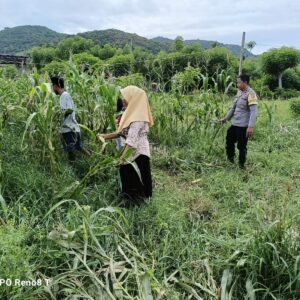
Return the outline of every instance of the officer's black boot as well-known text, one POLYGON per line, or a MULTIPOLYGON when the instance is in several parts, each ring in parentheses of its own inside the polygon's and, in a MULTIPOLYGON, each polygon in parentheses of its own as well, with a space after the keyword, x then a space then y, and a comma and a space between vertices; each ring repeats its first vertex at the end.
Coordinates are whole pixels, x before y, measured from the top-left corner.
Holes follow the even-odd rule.
POLYGON ((244 149, 240 149, 239 152, 239 166, 241 169, 245 169, 245 165, 246 159, 247 150, 245 147, 244 149))

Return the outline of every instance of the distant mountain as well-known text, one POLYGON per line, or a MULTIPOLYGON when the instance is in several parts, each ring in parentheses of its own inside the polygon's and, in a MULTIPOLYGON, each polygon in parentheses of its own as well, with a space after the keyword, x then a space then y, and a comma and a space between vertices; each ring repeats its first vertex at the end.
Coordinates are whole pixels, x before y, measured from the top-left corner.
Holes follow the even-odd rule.
POLYGON ((21 26, 10 28, 6 28, 0 31, 0 53, 5 54, 15 54, 31 48, 35 46, 41 46, 55 42, 64 38, 67 35, 60 33, 58 33, 46 27, 42 26, 35 26, 27 25, 25 26, 21 26))
POLYGON ((172 44, 174 40, 167 38, 159 36, 159 37, 152 38, 151 40, 152 40, 159 43, 165 43, 170 45, 172 44))
MULTIPOLYGON (((184 41, 185 45, 198 44, 200 44, 202 48, 207 49, 211 48, 217 43, 219 47, 226 48, 233 52, 236 56, 240 56, 241 46, 232 44, 226 44, 220 43, 216 41, 202 40, 196 39, 194 40, 186 40, 184 41)), ((163 44, 167 45, 167 47, 171 48, 171 46, 174 41, 174 40, 168 38, 162 37, 156 37, 150 40, 163 44)), ((252 56, 254 55, 247 50, 245 52, 246 56, 252 56)))
POLYGON ((169 49, 168 45, 157 42, 153 40, 142 37, 136 34, 129 33, 114 29, 109 29, 105 30, 98 30, 77 34, 85 38, 90 39, 97 43, 101 45, 109 44, 115 47, 123 47, 132 43, 133 47, 139 47, 150 52, 157 53, 162 50, 167 50, 169 49))
MULTIPOLYGON (((0 31, 0 53, 5 54, 16 54, 21 53, 36 46, 54 46, 61 40, 71 35, 68 35, 56 32, 44 26, 35 26, 27 25, 25 26, 21 26, 10 28, 6 28, 0 31)), ((174 40, 163 37, 158 37, 150 39, 135 34, 129 33, 114 29, 108 29, 106 30, 97 30, 76 34, 78 35, 91 40, 100 45, 109 44, 115 47, 123 47, 126 45, 133 45, 133 47, 139 47, 155 54, 162 50, 167 51, 171 50, 171 47, 174 40)), ((200 43, 201 47, 206 49, 211 47, 217 42, 213 41, 200 40, 187 40, 183 42, 187 45, 195 43, 200 43)), ((241 47, 237 45, 218 43, 220 47, 229 48, 235 55, 239 55, 241 47)), ((252 54, 248 50, 246 56, 251 56, 252 54)))

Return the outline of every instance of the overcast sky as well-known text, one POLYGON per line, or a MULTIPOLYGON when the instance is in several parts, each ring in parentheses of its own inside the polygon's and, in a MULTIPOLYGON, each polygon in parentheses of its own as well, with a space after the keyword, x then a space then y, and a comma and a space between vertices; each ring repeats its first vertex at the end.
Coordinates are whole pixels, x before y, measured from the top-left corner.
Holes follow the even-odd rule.
POLYGON ((150 38, 157 36, 172 38, 180 35, 185 39, 195 39, 216 40, 223 43, 241 44, 242 31, 246 31, 246 41, 254 40, 257 44, 253 52, 259 53, 273 47, 279 47, 283 45, 296 47, 300 49, 300 0, 241 0, 237 1, 231 0, 151 0, 83 0, 79 1, 73 0, 53 0, 49 1, 35 0, 0 0, 0 29, 22 25, 42 25, 59 32, 72 34, 80 32, 113 28, 141 35, 150 38))

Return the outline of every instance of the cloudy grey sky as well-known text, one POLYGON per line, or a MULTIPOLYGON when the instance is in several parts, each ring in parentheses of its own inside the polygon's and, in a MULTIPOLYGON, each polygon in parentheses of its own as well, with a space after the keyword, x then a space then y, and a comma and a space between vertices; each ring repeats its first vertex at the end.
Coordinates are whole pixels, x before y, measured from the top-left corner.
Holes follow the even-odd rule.
POLYGON ((253 52, 259 53, 273 47, 279 47, 283 45, 296 47, 300 49, 300 0, 185 0, 181 1, 177 0, 83 0, 79 1, 73 0, 53 0, 49 1, 35 0, 0 0, 0 29, 21 25, 42 25, 63 33, 75 33, 94 30, 114 28, 141 35, 149 38, 159 36, 174 38, 180 34, 185 39, 192 39, 196 38, 210 40, 215 40, 225 43, 240 44, 242 31, 246 31, 246 41, 254 40, 257 44, 253 52))

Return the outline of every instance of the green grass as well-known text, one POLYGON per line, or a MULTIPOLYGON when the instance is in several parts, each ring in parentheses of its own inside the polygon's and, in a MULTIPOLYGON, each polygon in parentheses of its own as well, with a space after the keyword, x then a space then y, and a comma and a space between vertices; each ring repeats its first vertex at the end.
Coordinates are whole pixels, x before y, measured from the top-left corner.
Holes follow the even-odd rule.
POLYGON ((89 160, 82 156, 72 167, 68 163, 56 137, 50 137, 58 147, 56 151, 55 164, 60 168, 53 170, 46 152, 40 153, 45 145, 36 138, 30 128, 28 140, 33 143, 21 148, 21 142, 27 117, 21 111, 15 114, 16 118, 9 117, 2 128, 1 145, 0 197, 2 208, 0 216, 0 278, 41 279, 51 279, 50 286, 32 287, 0 286, 1 299, 190 299, 266 299, 295 300, 300 298, 300 141, 300 121, 289 112, 289 101, 265 101, 260 104, 259 117, 254 137, 249 143, 249 150, 246 172, 225 162, 224 144, 227 125, 220 128, 213 124, 205 130, 201 127, 184 136, 175 137, 155 129, 155 143, 152 147, 152 167, 154 183, 154 194, 152 200, 130 210, 118 208, 116 167, 103 169, 111 162, 104 163, 113 152, 114 145, 108 145, 104 156, 91 137, 85 135, 85 141, 96 153, 89 160), (78 187, 87 172, 96 164, 101 170, 89 177, 78 187))

